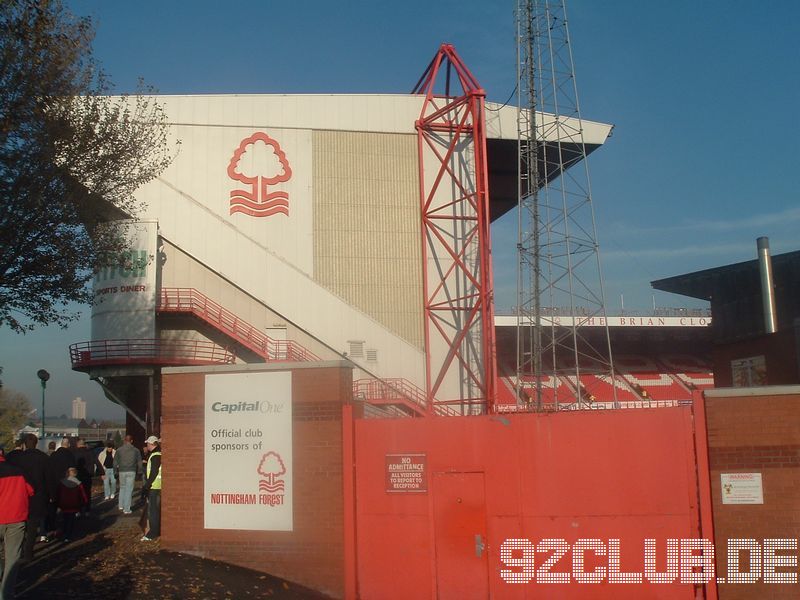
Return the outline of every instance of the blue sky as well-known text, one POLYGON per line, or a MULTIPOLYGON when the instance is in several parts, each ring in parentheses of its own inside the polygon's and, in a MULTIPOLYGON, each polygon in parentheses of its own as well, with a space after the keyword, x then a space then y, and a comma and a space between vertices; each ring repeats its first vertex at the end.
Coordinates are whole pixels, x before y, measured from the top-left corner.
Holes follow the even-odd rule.
MULTIPOLYGON (((657 306, 703 306, 699 302, 651 290, 650 280, 755 258, 755 238, 769 235, 773 254, 799 249, 800 120, 794 113, 800 105, 800 3, 794 1, 710 0, 703 1, 573 0, 567 6, 583 118, 615 124, 613 137, 589 160, 608 310, 629 309, 657 306)), ((133 90, 140 75, 162 93, 408 93, 442 41, 452 43, 494 102, 505 102, 515 85, 514 1, 463 0, 387 2, 378 1, 277 3, 265 0, 236 3, 73 0, 66 2, 76 14, 93 16, 97 29, 94 52, 121 92, 133 90)), ((43 367, 54 373, 48 392, 48 414, 68 413, 71 399, 78 395, 89 401, 89 416, 120 414, 85 376, 69 371, 67 344, 90 339, 87 317, 65 332, 48 328, 22 337, 0 328, 0 361, 6 386, 26 393, 37 406, 41 393, 34 372, 43 367)), ((511 213, 494 225, 495 276, 499 310, 514 304, 516 217, 511 213)))

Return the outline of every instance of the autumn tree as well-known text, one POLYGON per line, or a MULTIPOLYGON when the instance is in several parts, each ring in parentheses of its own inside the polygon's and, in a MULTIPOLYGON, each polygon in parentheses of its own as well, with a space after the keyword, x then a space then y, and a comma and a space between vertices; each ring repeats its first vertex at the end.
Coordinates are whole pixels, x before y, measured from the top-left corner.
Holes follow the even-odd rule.
POLYGON ((0 389, 0 445, 8 449, 12 447, 16 436, 16 432, 25 425, 27 418, 31 411, 31 407, 27 397, 22 394, 6 389, 0 389))
POLYGON ((73 303, 88 303, 92 297, 88 283, 98 265, 116 263, 124 247, 124 237, 113 227, 97 227, 105 221, 139 214, 133 193, 138 187, 158 176, 171 162, 166 117, 151 90, 142 85, 135 95, 110 96, 110 84, 93 57, 91 45, 94 32, 91 19, 74 17, 58 0, 3 0, 0 4, 0 323, 18 331, 52 323, 64 326, 78 315, 73 303))

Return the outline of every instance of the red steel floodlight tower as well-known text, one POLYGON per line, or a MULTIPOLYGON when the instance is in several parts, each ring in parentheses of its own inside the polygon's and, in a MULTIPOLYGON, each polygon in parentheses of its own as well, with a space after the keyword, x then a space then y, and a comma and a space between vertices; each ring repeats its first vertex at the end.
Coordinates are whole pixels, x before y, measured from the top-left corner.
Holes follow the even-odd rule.
POLYGON ((488 179, 486 154, 485 93, 450 44, 443 44, 412 92, 425 96, 417 123, 421 206, 426 379, 426 391, 429 408, 436 404, 461 405, 461 414, 476 414, 492 411, 495 399, 496 367, 493 313, 493 288, 490 255, 488 179))

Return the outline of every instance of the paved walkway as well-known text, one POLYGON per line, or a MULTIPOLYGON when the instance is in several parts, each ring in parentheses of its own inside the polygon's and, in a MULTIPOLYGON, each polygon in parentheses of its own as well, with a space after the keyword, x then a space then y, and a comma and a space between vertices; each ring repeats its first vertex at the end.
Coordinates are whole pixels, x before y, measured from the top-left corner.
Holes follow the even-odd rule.
POLYGON ((61 598, 73 600, 88 599, 118 600, 157 599, 304 599, 323 600, 325 596, 262 573, 218 562, 159 549, 159 542, 139 542, 142 533, 138 526, 142 506, 135 507, 132 515, 122 515, 115 501, 103 502, 102 493, 94 495, 92 516, 77 520, 74 541, 68 544, 58 541, 37 544, 33 561, 23 566, 18 577, 17 600, 35 600, 61 598))

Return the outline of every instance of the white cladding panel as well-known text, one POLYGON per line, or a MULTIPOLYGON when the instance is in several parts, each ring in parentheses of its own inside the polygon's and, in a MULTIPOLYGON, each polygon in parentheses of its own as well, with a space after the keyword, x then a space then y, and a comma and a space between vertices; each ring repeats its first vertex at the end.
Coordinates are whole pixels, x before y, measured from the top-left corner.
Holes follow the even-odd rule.
POLYGON ((405 120, 405 133, 412 133, 417 101, 411 102, 405 97, 358 96, 353 103, 342 97, 259 96, 218 96, 210 97, 163 97, 174 136, 181 140, 180 151, 168 171, 136 193, 147 206, 147 218, 158 219, 162 234, 179 248, 337 352, 347 352, 349 340, 362 340, 381 355, 380 365, 363 363, 366 368, 378 376, 404 378, 424 387, 422 351, 314 281, 312 131, 300 124, 329 128, 353 125, 360 121, 371 128, 387 119, 405 120), (281 212, 260 217, 242 212, 231 213, 231 196, 244 200, 245 207, 259 212, 267 194, 277 193, 284 200, 289 214, 281 212), (243 147, 241 158, 251 161, 239 163, 236 152, 243 147), (246 157, 252 150, 258 157, 246 157))
MULTIPOLYGON (((171 201, 152 207, 158 214, 171 213, 175 219, 179 238, 191 240, 191 246, 217 249, 218 227, 228 224, 308 274, 313 272, 312 228, 311 132, 307 130, 263 129, 185 125, 175 125, 172 132, 182 141, 179 152, 173 163, 159 179, 177 193, 193 200, 215 216, 216 220, 196 219, 190 214, 173 214, 176 208, 171 201), (265 216, 252 216, 243 211, 231 213, 232 209, 256 212, 265 216), (284 205, 272 206, 270 196, 284 205)), ((243 256, 239 259, 246 262, 250 258, 243 256)))

